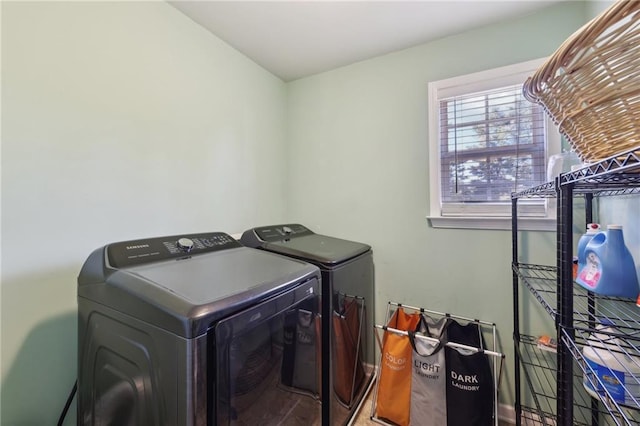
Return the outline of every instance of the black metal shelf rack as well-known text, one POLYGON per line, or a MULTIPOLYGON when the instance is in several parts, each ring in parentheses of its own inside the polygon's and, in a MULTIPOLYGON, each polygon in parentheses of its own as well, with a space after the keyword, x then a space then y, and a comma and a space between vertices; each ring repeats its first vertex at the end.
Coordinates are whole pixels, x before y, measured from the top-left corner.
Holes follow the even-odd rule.
MULTIPOLYGON (((537 337, 522 334, 518 352, 521 364, 521 368, 526 379, 529 400, 521 405, 521 417, 527 424, 546 425, 555 425, 558 421, 556 414, 556 389, 558 380, 557 373, 557 354, 549 351, 540 349, 537 345, 537 337)), ((595 413, 591 404, 592 399, 582 387, 582 370, 577 367, 578 363, 576 362, 572 383, 574 394, 574 418, 572 424, 579 425, 592 426, 594 414, 602 419, 610 416, 609 411, 605 409, 597 409, 595 413)))
POLYGON ((640 309, 633 300, 600 296, 586 290, 574 283, 572 269, 574 231, 573 226, 575 200, 584 200, 585 223, 593 222, 594 200, 604 197, 640 194, 640 146, 589 166, 558 176, 555 181, 512 194, 512 256, 515 364, 515 394, 516 424, 567 425, 640 425, 640 309), (518 248, 518 200, 533 198, 556 198, 557 221, 556 242, 556 266, 519 263, 518 248), (602 332, 595 334, 597 323, 604 316, 616 325, 612 330, 604 331, 607 342, 615 341, 617 349, 609 349, 611 356, 625 357, 638 366, 638 372, 627 369, 623 385, 624 397, 614 393, 600 380, 585 359, 583 352, 585 346, 600 349, 612 347, 594 340, 594 335, 602 337, 602 332), (539 350, 535 338, 520 333, 520 287, 526 288, 553 319, 558 344, 556 353, 539 350), (584 379, 596 390, 595 395, 588 393, 583 385, 584 379))

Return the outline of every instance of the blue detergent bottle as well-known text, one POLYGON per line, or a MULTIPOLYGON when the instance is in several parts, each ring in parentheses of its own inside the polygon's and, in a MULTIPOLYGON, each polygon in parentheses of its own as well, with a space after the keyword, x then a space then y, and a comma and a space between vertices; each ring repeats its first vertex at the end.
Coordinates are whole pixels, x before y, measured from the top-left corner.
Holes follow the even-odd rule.
POLYGON ((609 225, 606 232, 601 232, 594 235, 586 245, 584 252, 585 258, 584 266, 579 269, 576 282, 583 287, 595 293, 607 296, 622 297, 636 299, 639 293, 638 282, 634 261, 632 256, 625 244, 621 225, 609 225))
POLYGON ((588 223, 586 229, 586 233, 582 235, 578 242, 577 248, 578 266, 578 271, 582 270, 586 263, 585 248, 589 241, 598 233, 602 232, 599 223, 588 223))

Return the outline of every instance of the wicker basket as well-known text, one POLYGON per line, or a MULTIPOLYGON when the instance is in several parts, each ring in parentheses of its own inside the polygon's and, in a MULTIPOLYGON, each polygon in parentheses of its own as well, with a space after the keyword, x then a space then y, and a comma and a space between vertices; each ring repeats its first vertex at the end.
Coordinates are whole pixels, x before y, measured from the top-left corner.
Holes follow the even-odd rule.
POLYGON ((567 39, 549 59, 525 82, 523 91, 526 98, 542 105, 584 162, 596 162, 640 145, 640 1, 618 1, 567 39))

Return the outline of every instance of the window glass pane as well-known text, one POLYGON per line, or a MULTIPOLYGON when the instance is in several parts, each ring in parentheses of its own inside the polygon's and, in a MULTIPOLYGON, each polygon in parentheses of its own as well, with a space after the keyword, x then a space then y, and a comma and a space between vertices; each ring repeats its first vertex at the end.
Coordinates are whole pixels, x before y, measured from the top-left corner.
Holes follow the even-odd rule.
POLYGON ((529 187, 540 178, 537 171, 533 154, 520 155, 492 156, 484 158, 470 159, 462 162, 448 161, 447 173, 443 173, 443 186, 442 191, 443 201, 454 202, 466 201, 471 202, 510 202, 511 193, 516 190, 521 190, 529 187))
POLYGON ((449 126, 457 126, 469 124, 486 119, 485 118, 486 102, 485 96, 475 96, 477 97, 465 98, 455 98, 446 102, 448 120, 446 124, 449 126))
POLYGON ((486 148, 486 132, 484 126, 474 126, 470 127, 453 127, 448 129, 447 133, 448 137, 447 144, 449 152, 453 152, 466 150, 486 148))
POLYGON ((515 186, 514 191, 520 191, 539 184, 546 180, 546 172, 543 167, 539 167, 541 154, 534 151, 533 153, 519 156, 517 164, 518 170, 517 179, 515 182, 515 186))
POLYGON ((524 100, 520 85, 510 87, 446 99, 440 101, 441 121, 441 180, 442 202, 464 202, 468 203, 499 202, 509 203, 512 192, 542 183, 545 179, 545 147, 543 114, 540 107, 524 100))
POLYGON ((493 92, 488 92, 486 96, 488 100, 488 108, 498 110, 505 108, 510 111, 517 100, 520 96, 517 91, 512 88, 507 89, 493 92))
POLYGON ((509 119, 502 120, 498 120, 488 123, 489 141, 489 145, 493 147, 506 146, 512 146, 520 143, 519 132, 519 128, 517 124, 517 120, 509 119))

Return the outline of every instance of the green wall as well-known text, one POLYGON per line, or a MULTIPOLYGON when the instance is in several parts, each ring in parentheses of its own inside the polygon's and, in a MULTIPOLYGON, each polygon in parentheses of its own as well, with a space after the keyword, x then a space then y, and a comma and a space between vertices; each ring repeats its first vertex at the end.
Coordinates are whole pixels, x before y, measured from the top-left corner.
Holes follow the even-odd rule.
MULTIPOLYGON (((513 386, 511 236, 509 231, 431 229, 427 220, 429 193, 427 106, 427 86, 428 82, 550 55, 571 34, 585 22, 584 3, 566 2, 520 19, 481 28, 293 82, 288 85, 288 144, 291 157, 288 208, 291 217, 319 231, 369 243, 373 246, 376 269, 377 322, 382 322, 387 301, 394 301, 497 323, 502 350, 507 354, 507 375, 503 379, 500 397, 503 402, 512 402, 513 386)), ((555 237, 552 232, 523 234, 523 261, 555 264, 555 237)), ((553 324, 536 305, 522 309, 527 328, 532 334, 553 333, 553 324)))
MULTIPOLYGON (((76 277, 89 252, 109 242, 149 236, 211 231, 239 232, 257 223, 280 222, 285 214, 284 196, 286 84, 200 27, 166 2, 2 2, 2 247, 1 322, 2 344, 1 425, 54 425, 76 377, 76 277)), ((75 403, 67 423, 73 424, 75 403)))

